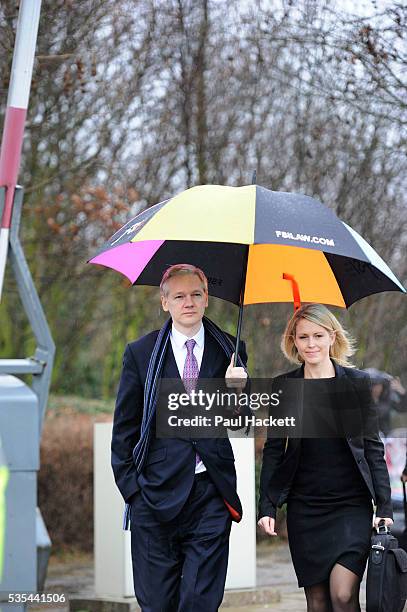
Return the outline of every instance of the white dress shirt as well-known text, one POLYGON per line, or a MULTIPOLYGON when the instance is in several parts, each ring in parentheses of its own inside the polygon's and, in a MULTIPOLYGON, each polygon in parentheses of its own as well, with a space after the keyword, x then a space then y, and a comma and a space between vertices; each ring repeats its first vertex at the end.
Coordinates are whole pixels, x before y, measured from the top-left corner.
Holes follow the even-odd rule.
MULTIPOLYGON (((170 338, 172 348, 177 366, 181 379, 183 378, 183 374, 185 362, 187 355, 187 350, 185 344, 186 341, 190 339, 194 339, 196 343, 193 350, 193 353, 197 360, 199 370, 201 367, 204 349, 204 343, 205 333, 203 323, 196 334, 190 338, 180 332, 172 324, 172 328, 170 338)), ((195 473, 200 473, 207 470, 199 457, 199 462, 196 464, 195 473)))
POLYGON ((180 332, 172 324, 171 337, 170 335, 171 344, 178 370, 181 378, 183 377, 184 366, 187 355, 187 349, 185 345, 186 341, 190 339, 194 339, 196 343, 193 350, 193 353, 197 360, 199 370, 201 366, 204 348, 204 337, 205 333, 203 323, 200 328, 196 334, 190 338, 180 332))

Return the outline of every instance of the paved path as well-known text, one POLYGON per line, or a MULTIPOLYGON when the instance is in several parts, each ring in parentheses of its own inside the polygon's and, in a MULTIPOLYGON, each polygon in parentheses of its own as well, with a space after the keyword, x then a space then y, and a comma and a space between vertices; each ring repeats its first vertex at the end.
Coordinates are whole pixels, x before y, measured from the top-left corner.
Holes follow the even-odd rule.
MULTIPOLYGON (((305 598, 302 589, 298 588, 287 545, 282 543, 272 545, 262 544, 258 546, 257 561, 257 584, 259 588, 271 587, 275 596, 277 590, 280 595, 279 601, 252 605, 239 606, 239 601, 234 607, 230 605, 221 608, 230 612, 257 612, 265 610, 276 612, 306 612, 305 598)), ((69 597, 93 598, 94 594, 94 576, 92 559, 90 557, 84 560, 68 563, 61 563, 53 562, 50 567, 45 591, 52 593, 65 593, 69 597)), ((42 607, 38 606, 30 606, 30 610, 49 612, 68 612, 68 604, 57 606, 42 607)), ((365 581, 363 581, 361 589, 361 599, 362 611, 365 611, 365 581)))

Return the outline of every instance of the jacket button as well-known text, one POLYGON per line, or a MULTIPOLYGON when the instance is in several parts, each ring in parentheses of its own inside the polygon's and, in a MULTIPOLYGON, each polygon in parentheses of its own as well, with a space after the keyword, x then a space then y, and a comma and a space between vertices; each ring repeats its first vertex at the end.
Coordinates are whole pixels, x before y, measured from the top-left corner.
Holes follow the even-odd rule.
POLYGON ((362 459, 358 459, 357 462, 359 464, 363 463, 362 462, 362 459))

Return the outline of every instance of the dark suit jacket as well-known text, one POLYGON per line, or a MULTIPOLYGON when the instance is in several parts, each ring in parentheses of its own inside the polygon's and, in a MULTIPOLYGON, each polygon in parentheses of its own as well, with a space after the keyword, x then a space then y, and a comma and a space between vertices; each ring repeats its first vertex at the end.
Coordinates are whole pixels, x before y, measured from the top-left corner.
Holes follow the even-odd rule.
MULTIPOLYGON (((141 475, 137 474, 133 459, 133 450, 139 438, 143 412, 143 394, 149 360, 159 331, 154 331, 134 342, 128 344, 124 352, 122 373, 119 385, 114 416, 112 442, 112 467, 117 485, 125 501, 129 503, 134 495, 141 489, 144 499, 158 520, 165 522, 177 516, 189 495, 194 481, 196 452, 201 456, 209 475, 225 502, 234 520, 239 521, 242 516, 242 506, 236 491, 236 476, 233 451, 228 438, 206 439, 156 438, 154 429, 147 457, 141 475)), ((199 378, 224 378, 229 362, 222 350, 210 334, 205 333, 205 343, 199 378)), ((170 342, 163 366, 162 378, 175 379, 180 377, 170 342)), ((247 356, 243 342, 239 351, 242 361, 247 364, 247 356)))
MULTIPOLYGON (((391 492, 387 467, 384 458, 384 448, 378 433, 372 433, 378 428, 373 425, 378 420, 371 400, 369 376, 363 371, 353 368, 343 367, 333 362, 337 378, 344 377, 344 383, 354 389, 356 402, 359 406, 363 420, 366 425, 367 435, 347 438, 347 442, 360 472, 377 507, 377 516, 384 517, 392 517, 391 492)), ((296 438, 266 439, 263 451, 263 460, 260 481, 260 493, 258 514, 259 518, 266 516, 276 517, 276 507, 281 507, 287 500, 296 471, 301 468, 299 461, 301 450, 301 438, 296 438)), ((277 377, 275 381, 285 378, 303 378, 303 367, 300 368, 277 377)))

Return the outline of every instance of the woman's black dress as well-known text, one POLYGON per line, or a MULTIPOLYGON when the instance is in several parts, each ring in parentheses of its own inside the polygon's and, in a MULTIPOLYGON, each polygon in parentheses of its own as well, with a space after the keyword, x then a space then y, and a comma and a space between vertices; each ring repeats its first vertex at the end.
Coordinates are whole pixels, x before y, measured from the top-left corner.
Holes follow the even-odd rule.
MULTIPOLYGON (((345 438, 318 439, 301 439, 301 452, 298 465, 287 502, 287 526, 290 550, 298 581, 300 587, 309 586, 326 581, 334 565, 338 563, 350 570, 362 578, 369 551, 373 511, 371 495, 357 467, 355 460, 345 438)), ((329 378, 322 383, 329 386, 329 378)))

